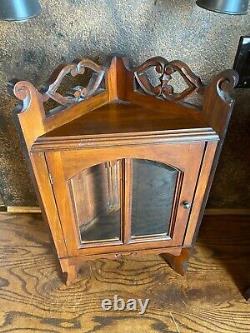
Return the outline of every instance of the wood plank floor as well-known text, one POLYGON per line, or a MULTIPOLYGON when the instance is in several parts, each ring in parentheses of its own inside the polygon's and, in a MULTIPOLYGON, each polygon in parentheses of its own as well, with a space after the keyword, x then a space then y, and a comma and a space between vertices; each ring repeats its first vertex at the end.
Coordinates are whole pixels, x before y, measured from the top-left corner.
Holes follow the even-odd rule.
POLYGON ((215 333, 250 333, 250 304, 245 301, 241 293, 250 283, 250 220, 246 217, 206 217, 190 263, 189 270, 185 277, 179 276, 169 268, 159 256, 128 258, 119 261, 101 260, 88 263, 81 275, 81 280, 68 288, 63 284, 59 267, 51 241, 50 234, 46 225, 39 215, 11 215, 1 214, 0 219, 0 332, 32 332, 61 333, 68 332, 85 333, 89 332, 128 333, 160 332, 167 333, 215 333), (132 298, 151 299, 147 311, 142 317, 136 312, 102 311, 101 300, 105 298, 112 298, 116 294, 125 299, 132 298))

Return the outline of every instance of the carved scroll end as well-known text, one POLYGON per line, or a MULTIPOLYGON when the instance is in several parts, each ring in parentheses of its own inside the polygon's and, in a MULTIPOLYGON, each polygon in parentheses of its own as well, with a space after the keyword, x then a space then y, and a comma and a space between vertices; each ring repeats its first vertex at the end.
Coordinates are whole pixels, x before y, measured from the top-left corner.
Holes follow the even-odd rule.
POLYGON ((239 80, 239 76, 237 72, 233 70, 226 70, 220 74, 212 81, 211 85, 215 85, 217 94, 223 102, 227 103, 229 105, 233 103, 235 99, 233 95, 233 91, 236 86, 237 85, 239 80))
POLYGON ((18 99, 22 101, 22 108, 20 112, 24 112, 25 111, 29 108, 34 97, 35 97, 42 100, 42 96, 38 91, 32 84, 32 83, 25 81, 20 81, 16 83, 13 88, 13 93, 17 99, 18 99))

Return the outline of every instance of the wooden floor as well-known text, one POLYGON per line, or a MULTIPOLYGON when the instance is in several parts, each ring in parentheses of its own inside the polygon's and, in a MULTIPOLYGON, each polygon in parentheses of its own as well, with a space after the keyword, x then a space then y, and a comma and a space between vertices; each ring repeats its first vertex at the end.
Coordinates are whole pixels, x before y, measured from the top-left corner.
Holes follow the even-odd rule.
POLYGON ((87 264, 79 282, 69 287, 65 286, 61 280, 61 275, 47 227, 39 215, 11 215, 1 214, 0 219, 0 332, 33 332, 60 333, 69 332, 84 333, 88 332, 131 333, 161 332, 165 333, 214 332, 227 333, 250 333, 250 304, 245 301, 241 293, 250 283, 250 219, 246 217, 206 217, 186 276, 181 277, 171 270, 159 256, 128 258, 121 261, 99 260, 87 264), (102 311, 101 300, 105 298, 112 298, 116 294, 125 299, 132 298, 151 299, 147 311, 143 316, 133 312, 102 311))

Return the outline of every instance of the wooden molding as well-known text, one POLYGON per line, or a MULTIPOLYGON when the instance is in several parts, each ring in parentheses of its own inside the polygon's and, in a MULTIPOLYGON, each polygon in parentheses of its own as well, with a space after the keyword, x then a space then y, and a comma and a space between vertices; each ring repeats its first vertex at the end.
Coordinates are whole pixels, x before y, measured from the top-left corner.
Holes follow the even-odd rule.
MULTIPOLYGON (((234 215, 250 215, 250 209, 229 209, 231 208, 225 209, 226 208, 220 209, 222 208, 216 209, 210 209, 210 208, 205 210, 205 215, 207 216, 234 215)), ((20 213, 41 213, 41 211, 40 207, 36 206, 7 206, 7 209, 4 210, 8 212, 6 213, 11 213, 15 214, 20 213)))
POLYGON ((40 207, 36 206, 7 206, 7 213, 15 214, 22 213, 41 213, 41 211, 40 207))

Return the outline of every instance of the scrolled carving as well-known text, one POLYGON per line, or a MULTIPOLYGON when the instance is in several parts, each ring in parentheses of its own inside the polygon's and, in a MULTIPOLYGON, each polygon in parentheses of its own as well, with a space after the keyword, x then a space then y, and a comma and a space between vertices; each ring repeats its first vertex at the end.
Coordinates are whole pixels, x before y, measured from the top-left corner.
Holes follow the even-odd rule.
POLYGON ((21 100, 25 100, 26 98, 30 98, 30 91, 29 86, 32 85, 28 82, 24 81, 18 81, 14 86, 13 90, 14 94, 17 98, 21 100))
POLYGON ((216 76, 214 80, 216 83, 216 87, 217 93, 220 97, 225 103, 230 103, 234 100, 232 96, 233 89, 237 86, 239 80, 239 76, 237 72, 233 70, 226 70, 217 76, 216 76))
POLYGON ((43 97, 43 101, 47 101, 48 99, 52 99, 58 103, 62 105, 68 105, 77 103, 88 98, 96 93, 100 87, 105 73, 105 67, 99 65, 89 59, 82 59, 79 63, 67 65, 62 68, 54 82, 50 84, 48 88, 44 93, 43 97), (63 80, 65 76, 70 74, 73 77, 84 74, 87 68, 93 72, 89 81, 86 87, 81 86, 73 87, 71 92, 68 96, 64 96, 57 91, 63 80))
POLYGON ((25 111, 26 109, 29 105, 31 101, 33 93, 34 94, 36 94, 40 96, 40 99, 42 99, 42 96, 36 89, 33 85, 33 84, 27 81, 18 81, 13 87, 13 92, 16 97, 20 100, 21 100, 23 105, 22 106, 21 112, 25 111))
POLYGON ((164 99, 169 100, 180 101, 190 96, 201 89, 203 85, 199 77, 196 76, 186 64, 181 61, 176 60, 169 62, 164 58, 160 57, 155 57, 148 60, 141 65, 133 69, 135 79, 141 89, 144 93, 164 99), (172 78, 172 75, 176 72, 178 72, 184 80, 187 86, 185 90, 181 92, 175 92, 173 86, 169 83, 172 78), (151 83, 146 71, 151 68, 155 68, 155 71, 160 75, 159 79, 160 83, 155 86, 151 83))

